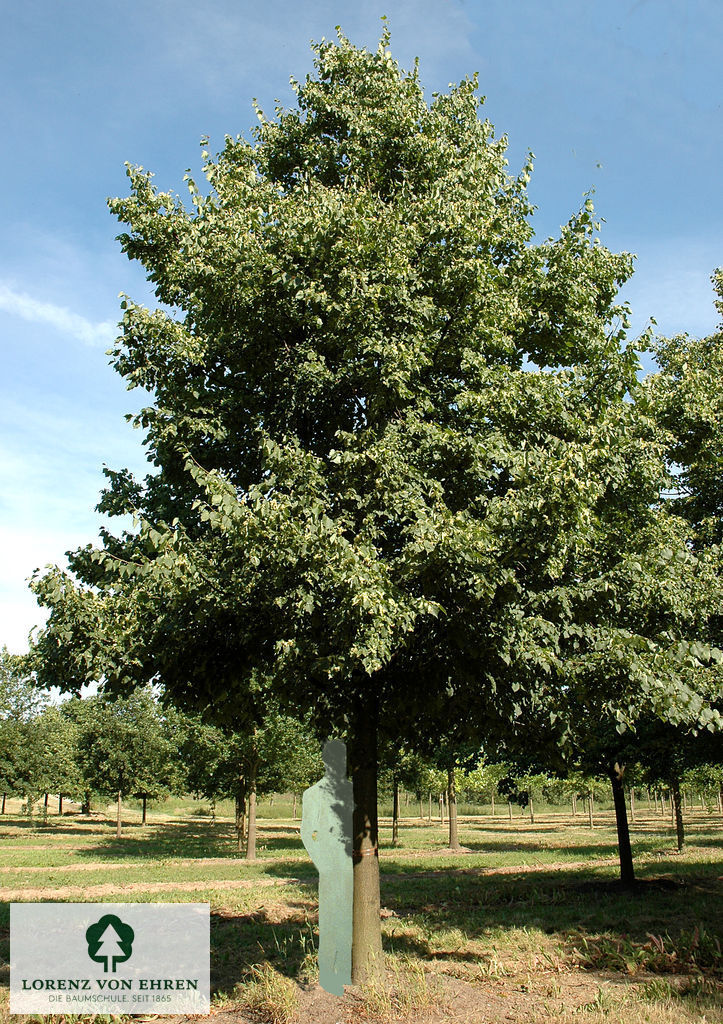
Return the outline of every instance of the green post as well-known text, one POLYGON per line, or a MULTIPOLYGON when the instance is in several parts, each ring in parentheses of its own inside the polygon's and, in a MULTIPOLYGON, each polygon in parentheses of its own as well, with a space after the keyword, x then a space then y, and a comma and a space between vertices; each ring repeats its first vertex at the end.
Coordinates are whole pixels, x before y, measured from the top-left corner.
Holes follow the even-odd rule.
POLYGON ((351 984, 353 905, 353 874, 352 851, 353 819, 353 786, 346 776, 346 746, 341 740, 328 740, 322 752, 327 774, 317 783, 303 793, 301 833, 303 843, 319 872, 319 982, 325 990, 338 996, 344 996, 344 984, 351 984))

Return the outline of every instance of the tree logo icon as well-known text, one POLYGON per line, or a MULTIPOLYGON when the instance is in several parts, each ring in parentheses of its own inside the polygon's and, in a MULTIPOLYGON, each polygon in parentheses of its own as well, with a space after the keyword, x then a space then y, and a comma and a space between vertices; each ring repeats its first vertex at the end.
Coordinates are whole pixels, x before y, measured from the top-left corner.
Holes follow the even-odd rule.
POLYGON ((98 922, 90 926, 86 932, 86 941, 88 945, 88 956, 95 962, 104 964, 104 972, 115 972, 117 964, 127 961, 132 953, 132 946, 134 939, 134 930, 115 915, 108 914, 101 917, 98 922))

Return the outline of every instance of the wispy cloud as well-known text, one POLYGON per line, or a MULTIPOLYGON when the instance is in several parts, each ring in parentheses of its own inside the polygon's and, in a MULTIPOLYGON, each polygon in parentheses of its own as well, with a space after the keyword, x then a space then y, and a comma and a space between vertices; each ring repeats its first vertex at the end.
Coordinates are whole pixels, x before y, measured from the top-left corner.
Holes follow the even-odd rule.
POLYGON ((74 338, 89 346, 107 348, 112 344, 118 333, 117 323, 109 321, 94 323, 83 316, 55 304, 41 301, 0 281, 0 309, 32 322, 49 324, 57 330, 74 338))

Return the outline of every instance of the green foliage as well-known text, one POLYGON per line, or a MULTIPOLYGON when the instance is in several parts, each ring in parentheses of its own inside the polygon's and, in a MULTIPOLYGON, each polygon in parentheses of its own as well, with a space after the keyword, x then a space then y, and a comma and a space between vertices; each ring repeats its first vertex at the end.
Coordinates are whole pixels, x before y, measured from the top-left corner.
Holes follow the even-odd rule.
POLYGON ((38 675, 70 689, 100 676, 118 690, 160 677, 178 705, 202 710, 230 729, 261 727, 269 694, 286 713, 311 714, 319 732, 357 728, 377 706, 381 727, 400 744, 429 748, 456 723, 455 740, 574 750, 586 721, 624 731, 645 715, 716 728, 719 653, 705 644, 720 584, 714 565, 688 552, 685 527, 659 507, 665 443, 636 382, 637 352, 624 342, 629 313, 615 295, 632 271, 632 258, 601 246, 590 198, 553 240, 533 244, 527 192, 531 158, 516 178, 506 170, 505 141, 480 117, 476 78, 426 102, 416 73, 401 71, 382 40, 376 53, 356 48, 342 37, 315 47, 315 73, 296 86, 297 108, 260 116, 253 143, 229 136, 216 158, 203 151, 207 195, 188 178, 189 205, 155 187, 144 169, 129 166, 130 196, 109 203, 124 227, 121 248, 144 266, 163 308, 152 312, 127 300, 113 364, 131 387, 146 387, 153 402, 137 416, 155 471, 143 481, 112 471, 100 508, 113 515, 134 514, 138 528, 74 553, 69 567, 35 579, 34 591, 52 615, 34 650, 38 675))
POLYGON ((78 767, 85 787, 110 796, 120 793, 124 797, 132 795, 157 797, 171 790, 177 791, 182 784, 178 766, 178 753, 160 707, 148 688, 140 688, 127 698, 111 698, 102 695, 70 700, 62 710, 77 731, 76 751, 78 767))

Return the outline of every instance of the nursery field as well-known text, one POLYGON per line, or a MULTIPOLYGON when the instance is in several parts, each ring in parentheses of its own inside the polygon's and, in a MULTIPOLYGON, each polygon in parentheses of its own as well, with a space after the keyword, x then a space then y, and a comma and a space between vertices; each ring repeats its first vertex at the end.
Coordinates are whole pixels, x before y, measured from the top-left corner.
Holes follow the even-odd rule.
POLYGON ((632 893, 620 889, 612 812, 598 810, 592 830, 583 816, 543 810, 533 823, 518 811, 460 818, 461 853, 446 851, 447 833, 442 825, 409 815, 402 820, 399 845, 391 847, 391 820, 382 818, 380 852, 386 980, 369 989, 350 988, 342 1001, 320 990, 315 977, 317 888, 315 872, 303 849, 289 803, 260 806, 258 861, 250 863, 238 858, 232 818, 194 813, 191 803, 153 810, 144 826, 137 811, 127 810, 123 837, 117 840, 110 807, 107 814, 26 817, 12 801, 0 822, 0 1021, 32 1019, 8 1014, 9 903, 20 901, 208 901, 211 905, 212 1014, 228 1024, 252 1022, 337 1024, 366 1021, 534 1022, 538 1021, 679 1024, 723 1021, 723 822, 715 809, 688 811, 686 849, 678 854, 671 824, 650 808, 639 810, 632 832, 638 884, 632 893))

